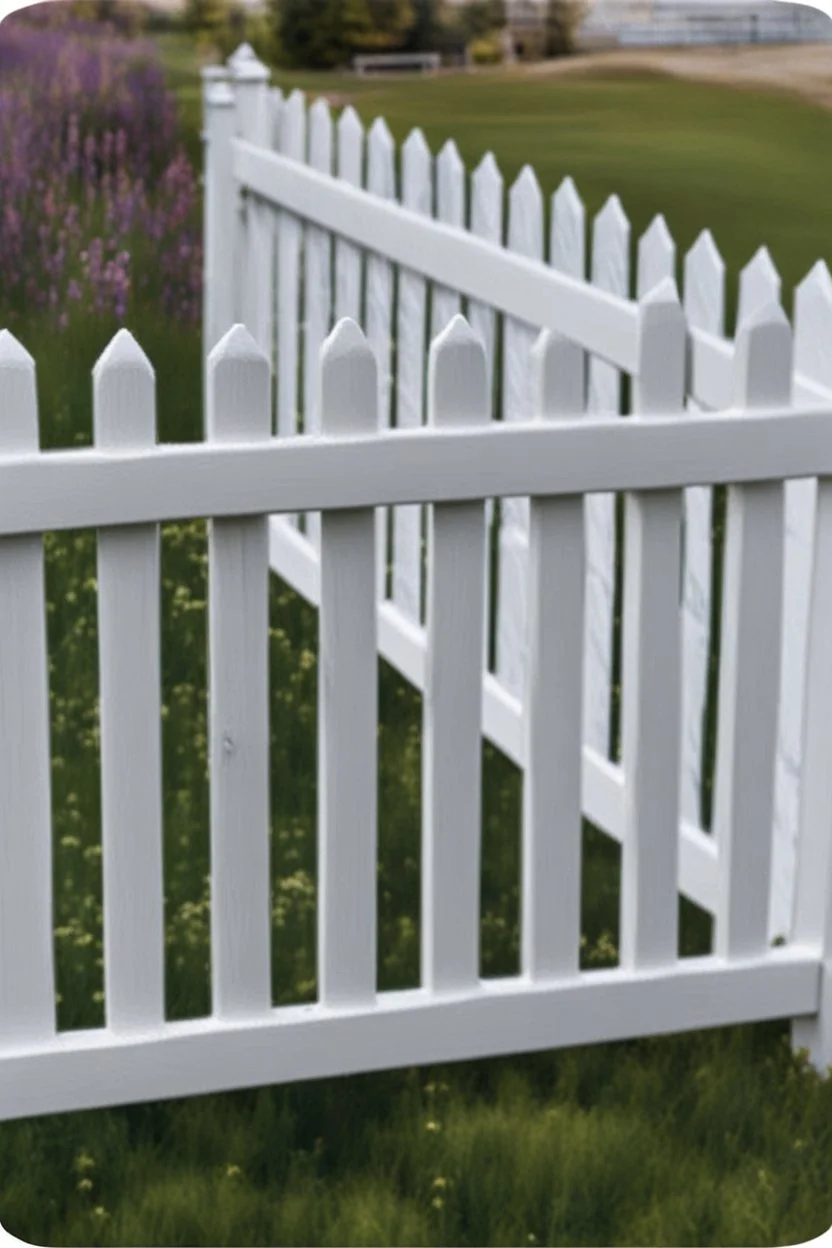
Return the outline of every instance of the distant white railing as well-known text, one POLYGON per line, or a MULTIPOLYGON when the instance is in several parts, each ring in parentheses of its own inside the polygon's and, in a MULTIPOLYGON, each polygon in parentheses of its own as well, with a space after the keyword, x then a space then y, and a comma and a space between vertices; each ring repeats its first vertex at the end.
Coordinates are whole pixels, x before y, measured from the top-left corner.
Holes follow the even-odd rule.
POLYGON ((437 53, 416 53, 384 54, 370 54, 353 57, 352 66, 357 74, 363 75, 369 72, 390 70, 397 71, 408 69, 418 69, 424 72, 437 71, 441 65, 441 55, 437 53))
MULTIPOLYGON (((678 271, 676 245, 660 215, 640 239, 631 273, 630 226, 618 198, 613 195, 593 222, 589 262, 584 207, 569 177, 552 197, 548 247, 544 239, 544 199, 533 171, 526 166, 504 199, 503 181, 493 156, 486 155, 469 179, 452 141, 434 159, 418 129, 402 144, 400 187, 396 181, 397 150, 383 119, 365 131, 354 110, 346 107, 335 124, 323 99, 308 109, 300 91, 284 99, 253 56, 206 82, 206 343, 210 346, 239 316, 276 365, 276 429, 283 435, 320 429, 314 367, 320 345, 336 318, 349 314, 364 326, 378 362, 382 426, 408 430, 423 425, 426 333, 436 334, 463 307, 486 348, 491 411, 508 423, 531 417, 530 352, 541 327, 564 334, 589 353, 584 409, 594 417, 622 412, 622 375, 638 380, 638 299, 678 271)), ((815 483, 807 479, 786 486, 784 630, 773 829, 775 862, 769 918, 770 937, 791 930, 802 747, 803 691, 815 483)), ((704 483, 685 490, 683 581, 683 752, 680 829, 701 831, 704 724, 711 647, 712 489, 704 483)), ((513 495, 502 502, 496 561, 495 671, 484 671, 485 734, 516 761, 526 655, 526 570, 529 557, 529 503, 513 495)), ((616 547, 614 495, 602 492, 588 499, 584 740, 600 767, 610 756, 616 547)), ((718 411, 733 406, 734 342, 724 337, 725 268, 711 235, 705 230, 684 258, 680 286, 690 336, 686 396, 692 408, 718 411)), ((380 651, 412 681, 419 673, 425 577, 421 507, 396 507, 388 549, 386 516, 379 515, 380 651), (389 562, 392 582, 388 597, 385 569, 389 562)), ((794 317, 795 351, 790 400, 800 407, 832 403, 832 278, 820 262, 797 288, 794 317)), ((316 577, 319 520, 313 512, 298 524, 275 519, 270 534, 272 566, 308 597, 316 577)), ((780 296, 780 279, 765 248, 760 248, 740 275, 739 324, 780 296)), ((585 811, 594 822, 607 807, 600 789, 585 811)))
POLYGON ((206 444, 157 445, 153 369, 129 333, 122 329, 94 368, 94 449, 40 452, 34 362, 7 332, 0 334, 0 395, 5 443, 0 449, 0 668, 2 672, 0 872, 0 1120, 298 1080, 785 1018, 819 1070, 831 1064, 832 794, 827 757, 832 735, 832 406, 799 412, 789 406, 792 331, 776 304, 754 314, 740 329, 733 366, 735 406, 718 416, 685 411, 686 328, 673 283, 665 279, 638 306, 638 416, 586 420, 582 402, 584 349, 548 330, 536 336, 530 357, 532 417, 506 425, 492 422, 485 349, 469 323, 457 313, 429 347, 426 427, 402 431, 382 428, 376 354, 355 322, 342 318, 323 343, 316 369, 320 424, 317 436, 273 436, 270 362, 242 324, 226 332, 208 358, 206 444), (106 1026, 88 1031, 56 1032, 52 903, 48 662, 42 534, 77 527, 97 527, 106 1026), (212 1014, 186 1023, 165 1020, 158 524, 195 515, 209 517, 208 618, 212 1014), (317 1002, 273 1008, 271 970, 268 587, 275 514, 319 512, 314 598, 319 608, 317 887, 317 1002), (423 711, 421 984, 411 991, 377 992, 377 656, 387 605, 377 602, 377 508, 427 503, 427 616, 418 640, 423 711), (524 768, 520 975, 492 981, 479 977, 484 610, 486 586, 486 496, 529 498, 525 673, 516 747, 524 768), (692 828, 677 836, 681 747, 680 525, 684 487, 728 482, 716 837, 692 828), (795 931, 789 945, 771 948, 767 932, 781 623, 783 477, 821 472, 807 688, 806 746, 795 931), (593 754, 581 730, 587 496, 610 489, 625 493, 627 540, 623 611, 623 737, 620 769, 593 754), (581 833, 589 786, 622 840, 619 967, 603 972, 580 970, 581 833), (713 953, 679 958, 679 889, 707 904, 715 918, 713 953))

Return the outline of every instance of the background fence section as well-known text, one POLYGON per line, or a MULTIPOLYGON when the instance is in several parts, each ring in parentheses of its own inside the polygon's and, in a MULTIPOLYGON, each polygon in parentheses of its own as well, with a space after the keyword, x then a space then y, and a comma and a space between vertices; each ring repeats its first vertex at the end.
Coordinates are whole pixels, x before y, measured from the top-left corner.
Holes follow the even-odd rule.
MULTIPOLYGON (((477 260, 463 258, 459 289, 430 277, 430 257, 415 246, 397 262, 375 250, 371 236, 358 245, 355 232, 331 207, 329 228, 317 218, 311 191, 298 187, 294 211, 282 204, 281 178, 275 176, 270 194, 258 194, 235 154, 237 182, 229 166, 230 102, 255 86, 271 110, 271 149, 329 178, 328 186, 348 185, 583 282, 622 300, 643 297, 664 278, 678 279, 692 337, 692 363, 687 392, 689 410, 719 410, 731 406, 733 342, 724 338, 725 270, 714 238, 706 230, 682 258, 661 215, 636 241, 617 195, 589 223, 578 190, 568 176, 547 205, 534 172, 528 165, 508 189, 491 153, 468 175, 452 141, 434 156, 418 129, 397 149, 382 118, 367 129, 350 106, 335 119, 323 99, 308 110, 302 93, 268 90, 248 51, 219 87, 215 72, 206 81, 208 218, 218 223, 206 264, 208 347, 239 313, 277 367, 276 428, 280 434, 319 429, 313 365, 320 342, 339 316, 350 315, 365 327, 378 365, 381 425, 415 429, 426 421, 425 345, 462 308, 486 348, 486 379, 493 418, 506 421, 529 418, 531 351, 541 321, 508 314, 500 289, 477 296, 463 289, 477 260), (252 263, 220 264, 220 225, 235 215, 252 263), (251 224, 267 212, 275 247, 266 249, 251 224), (234 276, 248 275, 235 294, 225 289, 234 276)), ((711 488, 699 485, 684 494, 681 815, 692 828, 709 831, 714 740, 704 730, 714 719, 714 581, 721 541, 711 488)), ((812 481, 787 487, 783 608, 784 651, 779 710, 770 937, 790 931, 801 762, 802 693, 814 500, 812 481)), ((516 726, 521 715, 527 657, 525 592, 529 550, 529 500, 509 498, 487 509, 484 673, 486 734, 515 761, 521 763, 516 726)), ((616 570, 625 560, 613 494, 588 498, 583 738, 600 776, 604 760, 620 761, 620 640, 616 623, 616 570)), ((425 512, 416 504, 379 515, 380 652, 421 689, 423 685, 425 569, 425 512)), ((797 290, 794 311, 795 351, 792 396, 796 402, 825 403, 832 397, 832 373, 825 347, 832 322, 832 279, 819 262, 797 290)), ((311 515, 290 533, 291 521, 275 520, 270 531, 272 566, 312 602, 319 543, 318 518, 311 515)), ((587 419, 627 414, 620 367, 588 350, 587 419)), ((780 301, 780 280, 764 247, 739 275, 739 328, 764 304, 780 301)), ((237 105, 235 133, 263 149, 256 106, 237 105)), ((528 265, 515 276, 520 286, 528 280, 528 265)), ((327 200, 326 186, 316 183, 319 200, 327 200)), ((586 815, 597 820, 599 802, 586 815)))

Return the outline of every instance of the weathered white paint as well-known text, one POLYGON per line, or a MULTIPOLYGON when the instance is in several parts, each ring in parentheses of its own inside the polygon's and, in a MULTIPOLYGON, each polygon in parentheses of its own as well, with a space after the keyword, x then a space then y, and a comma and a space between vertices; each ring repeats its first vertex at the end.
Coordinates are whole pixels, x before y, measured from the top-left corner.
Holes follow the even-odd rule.
MULTIPOLYGON (((214 1015, 225 1018, 261 1015, 271 1009, 269 824, 268 517, 250 514, 242 518, 211 519, 209 530, 209 592, 208 596, 211 904, 212 993, 214 1015)), ((216 443, 244 440, 256 447, 271 438, 270 365, 245 327, 237 324, 217 345, 208 360, 208 438, 216 443)))
MULTIPOLYGON (((428 512, 427 649, 423 707, 422 751, 421 978, 423 986, 438 993, 474 990, 479 979, 482 750, 481 746, 485 544, 484 502, 433 506, 428 512)), ((431 345, 428 378, 428 421, 436 430, 489 423, 484 347, 462 316, 457 316, 431 345)))
MULTIPOLYGON (((158 525, 99 530, 97 558, 99 683, 100 693, 102 840, 105 1004, 107 1025, 117 1031, 164 1023, 164 912, 163 908, 160 611, 160 574, 158 525)), ((97 363, 94 370, 93 415, 95 447, 152 450, 156 443, 155 382, 152 366, 128 331, 121 329, 97 363)))
MULTIPOLYGON (((318 938, 319 1000, 326 1005, 366 1005, 374 999, 376 976, 376 842, 378 672, 376 629, 375 531, 373 510, 325 511, 321 526, 318 709, 318 938)), ((347 436, 376 430, 378 393, 377 368, 372 350, 354 321, 341 320, 322 347, 320 372, 322 433, 347 436)))

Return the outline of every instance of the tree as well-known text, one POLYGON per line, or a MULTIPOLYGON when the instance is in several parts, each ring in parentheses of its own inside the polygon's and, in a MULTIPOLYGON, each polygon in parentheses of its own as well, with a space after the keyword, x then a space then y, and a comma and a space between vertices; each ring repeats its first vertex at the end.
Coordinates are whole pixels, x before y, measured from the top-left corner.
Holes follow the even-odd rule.
POLYGON ((554 57, 572 54, 575 50, 577 32, 586 14, 587 6, 584 0, 547 0, 544 22, 544 57, 554 57))
POLYGON ((439 20, 437 9, 437 0, 415 0, 414 7, 414 22, 407 40, 407 50, 419 52, 435 50, 438 36, 439 20))
POLYGON ((314 69, 331 69, 348 62, 353 54, 360 51, 380 51, 402 48, 416 22, 416 13, 411 0, 270 0, 270 15, 277 43, 287 64, 294 67, 314 69))
POLYGON ((222 33, 227 27, 229 16, 229 5, 228 0, 186 0, 185 9, 185 23, 188 29, 201 36, 204 40, 216 43, 221 37, 222 33))

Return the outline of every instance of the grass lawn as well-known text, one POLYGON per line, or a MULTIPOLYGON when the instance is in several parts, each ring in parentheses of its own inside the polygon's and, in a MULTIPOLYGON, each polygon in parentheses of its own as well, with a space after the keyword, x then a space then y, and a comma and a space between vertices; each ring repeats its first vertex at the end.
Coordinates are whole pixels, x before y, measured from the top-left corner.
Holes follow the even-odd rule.
MULTIPOLYGON (((631 222, 634 243, 658 211, 664 214, 681 258, 703 228, 710 228, 726 263, 732 309, 737 275, 759 246, 766 244, 782 277, 787 308, 791 290, 819 258, 832 264, 832 241, 827 204, 832 196, 832 171, 828 159, 832 135, 832 112, 780 95, 686 83, 655 75, 570 78, 525 76, 519 71, 379 79, 275 70, 272 81, 286 93, 295 89, 349 99, 367 125, 382 115, 399 142, 418 124, 435 153, 447 139, 453 138, 467 167, 472 170, 485 152, 493 151, 509 186, 524 164, 531 164, 548 196, 567 174, 574 179, 591 218, 610 194, 617 193, 631 222)), ((160 44, 186 120, 192 130, 199 129, 200 93, 191 45, 180 36, 164 36, 160 44)))
MULTIPOLYGON (((817 1236, 832 1222, 832 1089, 790 1051, 785 1023, 528 1056, 354 1077, 0 1125, 0 1221, 9 1232, 37 1244, 180 1245, 662 1245, 792 1244, 817 1236)), ((366 123, 384 114, 398 139, 418 123, 434 149, 452 135, 470 167, 490 147, 509 179, 529 161, 550 193, 569 172, 594 213, 611 191, 619 193, 638 233, 661 210, 682 248, 708 225, 734 274, 761 242, 768 244, 789 288, 827 249, 832 117, 802 103, 647 78, 571 81, 480 75, 383 83, 280 73, 280 85, 352 95, 366 123)), ((102 996, 94 534, 46 542, 52 673, 58 985, 61 1027, 98 1026, 103 1020, 102 996)), ((168 1014, 181 1019, 210 1009, 205 679, 205 532, 197 523, 163 529, 163 680, 168 1014)), ((279 1004, 315 996, 315 876, 316 616, 275 579, 271 607, 274 1001, 279 1004)), ((381 989, 414 985, 418 975, 420 699, 384 664, 380 692, 379 964, 381 989)), ((482 974, 517 971, 520 787, 516 770, 485 748, 482 974)), ((89 439, 90 368, 112 329, 79 323, 56 343, 33 320, 23 340, 38 360, 44 443, 58 446, 89 439)), ((158 378, 161 439, 195 439, 201 431, 199 337, 190 331, 174 335, 146 311, 127 323, 150 355, 158 378)), ((608 965, 615 960, 618 850, 588 827, 584 869, 584 965, 608 965)), ((197 159, 200 104, 193 51, 187 41, 167 36, 160 44, 197 159)), ((702 917, 684 909, 683 951, 702 948, 702 917)))

